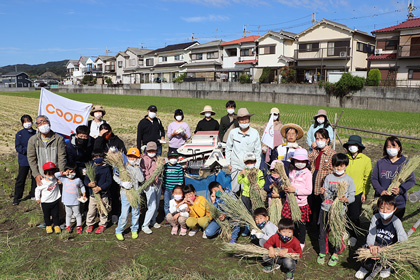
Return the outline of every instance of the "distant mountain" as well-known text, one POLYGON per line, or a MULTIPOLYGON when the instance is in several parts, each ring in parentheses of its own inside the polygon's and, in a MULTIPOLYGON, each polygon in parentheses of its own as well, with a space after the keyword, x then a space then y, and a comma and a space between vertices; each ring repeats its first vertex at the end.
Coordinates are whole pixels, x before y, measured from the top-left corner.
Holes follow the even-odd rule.
POLYGON ((16 70, 19 72, 24 72, 28 74, 30 78, 34 78, 38 77, 47 71, 52 72, 58 76, 64 78, 66 74, 66 64, 69 60, 61 60, 63 61, 46 62, 48 63, 33 65, 23 64, 11 65, 0 67, 0 73, 5 74, 9 72, 13 72, 16 70))

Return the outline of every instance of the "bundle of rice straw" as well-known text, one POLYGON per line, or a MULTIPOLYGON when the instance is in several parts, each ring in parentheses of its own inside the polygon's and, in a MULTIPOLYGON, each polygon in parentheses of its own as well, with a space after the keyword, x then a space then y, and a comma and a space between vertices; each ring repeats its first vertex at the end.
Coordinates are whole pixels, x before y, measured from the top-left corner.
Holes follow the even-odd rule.
POLYGON ((219 226, 220 226, 221 230, 221 232, 219 236, 222 240, 226 241, 230 241, 231 235, 231 227, 229 221, 225 218, 222 222, 219 218, 222 214, 219 210, 214 204, 207 200, 207 204, 205 206, 206 208, 210 213, 214 221, 216 221, 219 226))
MULTIPOLYGON (((269 208, 269 214, 270 220, 274 225, 278 225, 279 222, 281 218, 281 213, 283 205, 280 197, 276 198, 271 198, 271 202, 269 208)), ((272 194, 273 193, 279 194, 281 188, 275 183, 274 182, 272 194)))
POLYGON ((225 202, 222 204, 220 204, 221 209, 234 221, 238 222, 240 224, 244 225, 248 225, 259 232, 262 230, 258 228, 253 217, 240 199, 237 198, 234 194, 226 192, 222 194, 221 199, 225 202))
POLYGON ((156 159, 156 168, 152 174, 151 177, 144 181, 144 182, 139 188, 137 191, 139 193, 141 201, 143 204, 143 199, 141 195, 145 189, 146 190, 149 187, 154 183, 156 178, 162 175, 163 171, 164 171, 165 161, 164 157, 158 156, 156 159))
MULTIPOLYGON (((108 212, 104 204, 101 199, 100 195, 99 194, 92 191, 97 207, 98 211, 100 215, 106 215, 109 213, 108 212)), ((86 168, 86 174, 91 182, 95 182, 96 184, 96 173, 95 166, 92 162, 88 162, 85 164, 86 168)))
POLYGON ((248 171, 246 175, 250 183, 249 186, 249 193, 252 205, 252 209, 254 210, 258 208, 263 208, 265 207, 264 200, 265 200, 262 196, 260 189, 261 189, 258 184, 258 169, 256 168, 252 168, 252 169, 248 171))
MULTIPOLYGON (((124 182, 133 182, 134 180, 132 176, 128 170, 126 168, 124 164, 124 157, 122 152, 111 152, 106 154, 105 162, 115 168, 118 169, 119 174, 119 178, 124 182)), ((135 208, 139 208, 140 202, 140 197, 137 191, 132 187, 131 189, 125 189, 126 196, 129 203, 131 207, 135 208)))
MULTIPOLYGON (((228 243, 224 243, 222 249, 223 250, 228 252, 232 252, 234 254, 238 256, 251 258, 254 257, 260 257, 267 256, 268 254, 268 250, 262 247, 256 245, 250 244, 228 243)), ((295 260, 299 260, 300 258, 300 254, 296 253, 287 253, 282 257, 290 258, 295 260)), ((274 248, 277 252, 281 250, 281 248, 274 248)))
MULTIPOLYGON (((297 200, 294 193, 286 193, 287 198, 291 212, 291 216, 293 221, 296 222, 302 222, 302 215, 299 207, 297 203, 297 200)), ((290 187, 292 185, 291 184, 290 180, 285 171, 283 162, 282 161, 278 161, 275 165, 275 169, 273 170, 279 174, 284 186, 286 187, 290 187)))
POLYGON ((346 192, 349 185, 347 181, 341 181, 337 186, 337 196, 334 200, 332 204, 328 213, 328 221, 325 226, 330 228, 329 240, 336 248, 341 246, 342 239, 346 231, 346 228, 349 228, 350 221, 345 212, 345 207, 343 202, 339 201, 339 198, 344 196, 346 192))

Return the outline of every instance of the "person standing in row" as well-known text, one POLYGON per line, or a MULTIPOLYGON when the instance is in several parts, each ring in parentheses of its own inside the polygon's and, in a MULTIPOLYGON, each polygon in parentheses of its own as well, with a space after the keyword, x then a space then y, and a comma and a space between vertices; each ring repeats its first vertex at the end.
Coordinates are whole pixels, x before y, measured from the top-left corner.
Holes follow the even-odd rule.
POLYGON ((103 117, 106 113, 106 112, 103 107, 104 106, 98 105, 94 105, 91 110, 90 115, 94 117, 93 119, 88 121, 89 135, 90 136, 95 139, 99 136, 100 132, 100 127, 103 123, 107 123, 103 118, 103 117))
POLYGON ((328 118, 325 110, 321 109, 320 109, 316 115, 313 118, 315 122, 310 127, 307 133, 307 137, 306 142, 309 147, 309 153, 311 153, 313 149, 317 147, 316 142, 315 136, 315 132, 322 128, 326 129, 328 131, 329 139, 333 140, 333 130, 330 122, 328 118))
POLYGON ((167 132, 167 136, 170 141, 169 142, 169 151, 175 150, 175 151, 186 143, 187 139, 191 137, 190 127, 187 123, 183 121, 184 117, 183 111, 180 109, 176 109, 174 113, 174 115, 175 121, 169 124, 167 132))
POLYGON ((203 110, 200 114, 205 116, 205 118, 199 121, 195 130, 194 133, 196 133, 199 131, 219 131, 219 122, 211 117, 216 114, 215 113, 212 109, 212 107, 208 105, 206 105, 203 110))
POLYGON ((220 121, 219 132, 219 142, 227 143, 226 142, 228 137, 231 130, 238 127, 239 125, 235 113, 236 105, 235 101, 231 100, 226 103, 226 105, 227 115, 223 116, 220 121))
POLYGON ((165 131, 163 127, 162 123, 158 117, 157 119, 157 107, 154 105, 150 105, 147 110, 147 114, 139 123, 137 129, 137 148, 141 151, 142 146, 146 146, 148 142, 152 141, 156 143, 157 147, 157 154, 159 157, 162 153, 162 143, 158 140, 165 141, 165 131))

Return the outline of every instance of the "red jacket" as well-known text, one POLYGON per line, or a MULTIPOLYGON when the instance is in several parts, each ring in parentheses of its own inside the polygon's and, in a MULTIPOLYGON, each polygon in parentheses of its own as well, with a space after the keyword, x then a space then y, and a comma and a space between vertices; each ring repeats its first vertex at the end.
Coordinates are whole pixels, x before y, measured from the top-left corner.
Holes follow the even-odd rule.
POLYGON ((288 253, 298 253, 300 254, 300 258, 302 258, 302 250, 300 244, 300 243, 296 237, 293 237, 292 240, 286 243, 280 240, 280 238, 278 234, 274 234, 268 239, 264 245, 264 248, 269 249, 270 247, 279 248, 286 248, 288 249, 288 253))

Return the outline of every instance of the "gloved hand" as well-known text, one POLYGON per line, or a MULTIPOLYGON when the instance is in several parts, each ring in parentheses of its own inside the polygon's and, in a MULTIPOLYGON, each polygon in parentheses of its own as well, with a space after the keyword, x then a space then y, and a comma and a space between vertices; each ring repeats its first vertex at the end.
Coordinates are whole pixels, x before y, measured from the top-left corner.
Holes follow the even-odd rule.
POLYGON ((252 229, 250 234, 252 235, 256 235, 257 231, 258 230, 252 229))
POLYGON ((122 182, 122 186, 124 189, 128 189, 127 190, 132 188, 132 186, 131 182, 122 182))
POLYGON ((262 238, 264 234, 262 232, 259 232, 255 233, 255 236, 259 239, 261 239, 262 238))

